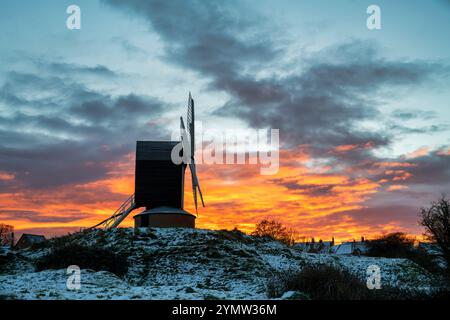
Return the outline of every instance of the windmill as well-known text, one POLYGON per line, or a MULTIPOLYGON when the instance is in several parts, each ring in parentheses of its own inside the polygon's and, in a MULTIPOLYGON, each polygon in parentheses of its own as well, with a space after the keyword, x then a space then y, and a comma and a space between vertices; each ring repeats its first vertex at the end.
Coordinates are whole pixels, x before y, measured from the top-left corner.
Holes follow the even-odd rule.
POLYGON ((198 194, 203 207, 205 206, 196 171, 195 158, 195 126, 194 101, 189 92, 187 118, 187 130, 183 118, 180 116, 180 129, 181 141, 137 141, 136 148, 135 183, 135 193, 126 200, 116 211, 113 215, 92 227, 116 228, 134 209, 145 207, 144 211, 134 216, 135 227, 189 227, 194 228, 196 216, 184 210, 184 185, 186 168, 188 163, 191 174, 193 195, 196 213, 198 209, 198 194), (183 160, 179 163, 174 162, 172 158, 172 151, 182 145, 181 152, 183 160))

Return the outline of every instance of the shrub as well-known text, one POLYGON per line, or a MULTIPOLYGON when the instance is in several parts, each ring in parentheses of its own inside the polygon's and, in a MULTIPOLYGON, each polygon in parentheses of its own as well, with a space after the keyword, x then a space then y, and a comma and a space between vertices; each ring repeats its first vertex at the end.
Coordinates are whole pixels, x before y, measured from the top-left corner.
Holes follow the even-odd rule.
POLYGON ((36 264, 37 270, 39 271, 47 269, 57 269, 66 268, 71 265, 77 265, 83 269, 91 269, 97 271, 108 271, 120 276, 124 276, 128 269, 128 261, 125 255, 116 253, 109 249, 98 248, 73 244, 69 244, 55 249, 54 249, 47 255, 38 260, 36 264))
POLYGON ((395 232, 382 236, 375 240, 367 241, 368 249, 367 255, 375 257, 400 258, 406 257, 409 251, 413 250, 413 239, 411 239, 405 234, 401 232, 395 232))
POLYGON ((364 282, 347 271, 328 265, 307 265, 299 272, 287 272, 280 274, 269 280, 267 287, 267 294, 269 298, 275 298, 280 297, 285 291, 295 291, 303 293, 313 300, 383 300, 394 299, 398 300, 409 299, 429 299, 433 297, 418 293, 405 292, 392 287, 384 286, 379 290, 369 290, 364 282))
POLYGON ((251 235, 258 237, 267 237, 281 242, 287 245, 293 245, 295 241, 294 237, 294 233, 291 229, 290 231, 279 222, 274 220, 269 220, 265 219, 257 223, 254 231, 251 235))
POLYGON ((365 299, 369 290, 367 288, 359 279, 347 272, 328 265, 318 265, 314 266, 305 266, 300 272, 284 276, 282 282, 285 291, 297 291, 305 293, 314 300, 348 300, 365 299))
POLYGON ((414 262, 426 270, 432 273, 436 273, 441 274, 443 270, 441 266, 440 268, 438 261, 437 263, 436 257, 434 257, 426 252, 425 250, 421 249, 414 249, 410 251, 409 251, 406 256, 405 258, 407 258, 414 262))
POLYGON ((367 255, 374 257, 399 258, 405 258, 411 260, 430 272, 435 273, 441 271, 434 258, 424 250, 414 248, 414 240, 410 238, 405 234, 400 232, 396 232, 382 236, 375 240, 367 241, 368 247, 367 255))
POLYGON ((0 255, 0 274, 1 274, 6 271, 8 264, 12 264, 10 263, 14 262, 14 257, 12 254, 8 254, 6 255, 0 255))

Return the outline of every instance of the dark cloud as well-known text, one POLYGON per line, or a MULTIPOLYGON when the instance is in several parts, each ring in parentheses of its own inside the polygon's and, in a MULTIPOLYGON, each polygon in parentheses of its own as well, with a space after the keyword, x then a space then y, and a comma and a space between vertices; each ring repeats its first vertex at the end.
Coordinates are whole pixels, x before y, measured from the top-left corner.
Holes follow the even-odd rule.
POLYGON ((416 165, 408 169, 408 172, 412 175, 408 182, 409 184, 424 185, 435 185, 438 192, 443 192, 448 193, 450 190, 450 156, 447 154, 441 154, 438 152, 432 152, 424 156, 417 157, 411 160, 416 165))
MULTIPOLYGON (((282 140, 289 146, 300 144, 311 144, 320 149, 342 145, 371 143, 373 148, 389 144, 391 137, 389 132, 375 132, 359 129, 355 124, 368 120, 382 119, 377 110, 377 102, 371 98, 385 89, 400 85, 420 84, 434 71, 434 67, 416 63, 398 62, 389 62, 369 56, 370 57, 358 57, 358 60, 349 59, 344 63, 334 64, 324 61, 317 60, 300 74, 289 75, 283 78, 273 78, 258 80, 244 76, 239 76, 228 82, 227 89, 234 98, 216 113, 246 119, 251 126, 260 127, 282 128, 282 140), (262 97, 259 101, 255 96, 262 97)), ((339 48, 335 48, 334 52, 339 52, 339 48)))
POLYGON ((446 125, 434 125, 418 127, 413 127, 396 124, 394 124, 389 126, 389 130, 398 134, 415 134, 432 133, 436 133, 445 131, 449 129, 450 128, 446 125))
POLYGON ((170 61, 196 71, 202 74, 213 78, 217 86, 226 85, 228 79, 232 79, 245 68, 252 66, 260 68, 260 63, 265 61, 269 64, 277 56, 279 52, 269 38, 268 34, 262 37, 251 30, 251 26, 257 22, 253 12, 251 16, 242 8, 242 4, 236 1, 218 2, 192 1, 165 1, 161 0, 151 1, 130 1, 104 0, 109 4, 125 9, 146 18, 156 32, 162 37, 165 42, 167 57, 170 61), (222 75, 221 79, 217 78, 218 73, 222 75))
POLYGON ((431 111, 411 110, 397 110, 399 109, 395 110, 391 113, 393 117, 402 120, 425 119, 428 120, 436 118, 436 113, 431 111))
POLYGON ((91 90, 77 82, 61 78, 56 74, 45 76, 28 73, 11 72, 7 74, 6 81, 0 89, 0 102, 8 110, 0 115, 0 170, 13 174, 15 178, 14 183, 2 183, 1 188, 45 188, 71 184, 85 183, 103 178, 108 174, 110 163, 123 159, 123 156, 133 151, 136 140, 150 137, 156 140, 170 136, 164 128, 154 124, 150 126, 147 122, 157 120, 168 106, 164 103, 151 97, 132 95, 112 96, 91 90))
MULTIPOLYGON (((423 186, 433 187, 435 194, 446 193, 450 190, 450 155, 442 151, 433 151, 421 156, 410 158, 386 159, 377 159, 381 162, 371 162, 367 165, 374 170, 374 168, 381 169, 377 173, 366 176, 374 181, 387 180, 389 184, 400 185, 415 187, 419 190, 423 186), (391 164, 391 165, 380 168, 380 163, 391 164)), ((411 193, 410 189, 401 191, 404 193, 411 193)), ((415 193, 413 197, 418 198, 415 193)), ((357 167, 352 169, 358 169, 357 167)))
POLYGON ((70 111, 75 115, 85 120, 99 124, 111 124, 111 122, 123 122, 133 123, 140 120, 139 118, 145 115, 150 116, 164 112, 164 104, 159 100, 152 98, 136 96, 134 93, 126 96, 120 96, 116 99, 112 99, 108 97, 101 97, 101 99, 87 100, 72 107, 70 111))
POLYGON ((112 161, 116 161, 122 158, 122 156, 132 151, 135 143, 131 142, 127 145, 115 145, 105 137, 105 144, 110 147, 106 148, 98 142, 88 141, 80 142, 67 140, 61 142, 47 143, 24 149, 19 146, 12 148, 5 148, 0 145, 0 166, 4 171, 9 172, 15 175, 16 187, 28 187, 41 189, 51 187, 55 187, 67 184, 87 183, 105 177, 108 171, 108 164, 112 161))
POLYGON ((69 212, 64 212, 64 216, 47 215, 36 211, 18 210, 0 210, 0 220, 24 220, 32 222, 44 223, 47 222, 57 222, 66 223, 71 222, 85 218, 86 218, 86 215, 77 212, 73 213, 69 212))
POLYGON ((333 188, 336 186, 332 184, 305 184, 298 181, 291 181, 288 179, 273 179, 272 182, 277 184, 283 186, 289 190, 310 196, 328 196, 333 194, 333 188))
POLYGON ((110 78, 115 77, 118 75, 115 72, 105 66, 101 65, 89 66, 82 65, 70 63, 56 62, 48 62, 40 60, 35 60, 38 67, 42 68, 46 72, 50 72, 58 74, 63 74, 71 76, 78 75, 90 75, 106 77, 110 78))
POLYGON ((420 208, 415 207, 411 206, 400 205, 396 205, 384 206, 383 205, 376 207, 364 208, 356 210, 348 211, 338 214, 348 216, 352 218, 362 224, 367 225, 372 225, 381 226, 393 221, 401 222, 402 224, 410 226, 416 224, 418 220, 418 216, 420 208))
POLYGON ((420 207, 392 204, 394 205, 385 205, 381 205, 339 212, 334 214, 311 219, 307 219, 303 221, 305 230, 309 230, 313 236, 319 230, 328 232, 331 238, 335 232, 339 232, 339 227, 349 229, 362 229, 360 236, 367 236, 364 232, 371 234, 376 233, 380 235, 384 232, 390 231, 383 231, 386 226, 396 227, 395 231, 401 231, 402 227, 408 228, 410 232, 414 231, 420 234, 421 230, 418 223, 420 207))

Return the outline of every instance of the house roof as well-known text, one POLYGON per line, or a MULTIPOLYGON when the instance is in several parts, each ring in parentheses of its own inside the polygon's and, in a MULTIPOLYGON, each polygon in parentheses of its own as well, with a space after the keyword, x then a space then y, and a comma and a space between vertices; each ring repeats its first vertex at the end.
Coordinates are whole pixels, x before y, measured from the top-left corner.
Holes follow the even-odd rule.
POLYGON ((297 243, 293 245, 303 251, 318 250, 322 253, 324 253, 328 252, 331 247, 331 241, 325 241, 321 242, 313 242, 315 243, 309 242, 307 242, 297 243))
POLYGON ((32 243, 41 242, 45 240, 46 240, 45 236, 41 235, 27 234, 24 233, 19 240, 20 241, 26 241, 32 243))
POLYGON ((355 250, 359 250, 362 254, 367 252, 367 244, 364 242, 345 242, 343 243, 332 247, 332 251, 336 254, 352 254, 355 250))
POLYGON ((353 252, 353 247, 352 243, 343 243, 339 245, 338 245, 335 252, 337 254, 352 254, 353 252))

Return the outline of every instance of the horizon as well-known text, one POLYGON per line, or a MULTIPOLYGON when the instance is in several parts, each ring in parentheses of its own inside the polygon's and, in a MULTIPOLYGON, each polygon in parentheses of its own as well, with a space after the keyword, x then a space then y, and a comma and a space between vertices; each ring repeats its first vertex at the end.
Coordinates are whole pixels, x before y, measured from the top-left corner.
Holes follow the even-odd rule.
MULTIPOLYGON (((108 217, 134 192, 135 148, 137 140, 171 140, 171 133, 179 131, 179 115, 186 116, 188 92, 192 92, 196 105, 196 118, 205 130, 279 130, 279 168, 275 174, 261 175, 261 164, 197 164, 197 173, 207 207, 199 208, 196 223, 199 229, 240 229, 248 234, 261 219, 274 219, 303 236, 324 240, 368 239, 392 232, 402 232, 420 239, 423 229, 418 224, 419 211, 444 194, 450 195, 450 43, 448 39, 450 5, 448 1, 375 1, 381 9, 381 30, 369 30, 366 25, 368 1, 266 1, 188 2, 96 0, 75 1, 81 9, 81 30, 69 30, 66 25, 68 1, 28 3, 25 11, 16 1, 5 0, 0 13, 0 139, 0 222, 14 226, 16 235, 24 233, 42 234, 49 238, 92 226, 108 217)), ((195 212, 190 183, 185 188, 185 210, 195 212)), ((124 228, 133 226, 133 213, 123 223, 124 228)), ((203 142, 196 149, 203 151, 203 142)))

